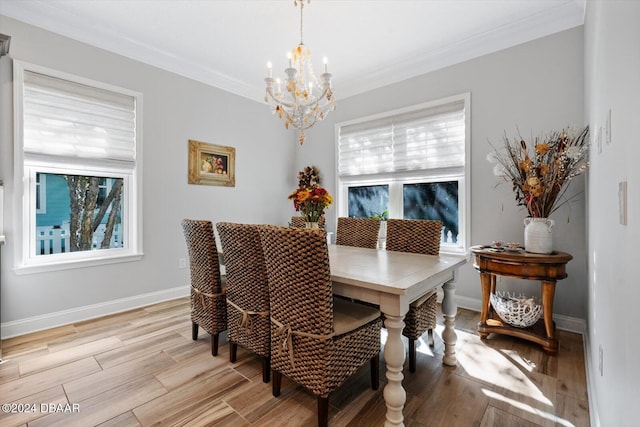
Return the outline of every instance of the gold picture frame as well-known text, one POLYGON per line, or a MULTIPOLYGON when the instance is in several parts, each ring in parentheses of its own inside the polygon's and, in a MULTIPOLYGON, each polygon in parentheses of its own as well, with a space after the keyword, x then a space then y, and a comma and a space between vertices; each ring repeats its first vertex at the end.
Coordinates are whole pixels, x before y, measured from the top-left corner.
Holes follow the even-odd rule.
POLYGON ((224 186, 235 187, 235 147, 222 146, 189 139, 188 144, 189 148, 188 167, 188 184, 224 186))

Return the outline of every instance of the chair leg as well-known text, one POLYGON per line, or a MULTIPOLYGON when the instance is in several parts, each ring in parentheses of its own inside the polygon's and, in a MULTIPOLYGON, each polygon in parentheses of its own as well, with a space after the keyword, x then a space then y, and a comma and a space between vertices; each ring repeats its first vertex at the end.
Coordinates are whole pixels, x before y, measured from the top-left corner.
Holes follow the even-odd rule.
POLYGON ((409 358, 409 369, 412 373, 416 371, 416 355, 415 340, 414 340, 410 338, 408 339, 409 345, 409 350, 408 348, 409 358))
POLYGON ((328 401, 328 397, 322 397, 318 396, 317 400, 318 416, 318 427, 328 427, 328 412, 329 406, 328 401))
POLYGON ((265 356, 262 360, 263 381, 263 382, 267 384, 270 380, 270 371, 271 373, 270 358, 265 356))
POLYGON ((428 329, 428 343, 430 347, 434 347, 434 333, 433 329, 428 329))
POLYGON ((196 341, 198 337, 199 326, 197 323, 193 322, 192 323, 192 340, 196 341))
POLYGON ((212 334, 211 351, 213 356, 217 356, 218 355, 218 351, 219 335, 218 333, 214 333, 216 334, 212 334))
POLYGON ((229 359, 230 363, 235 363, 237 359, 237 347, 238 347, 237 343, 229 343, 231 344, 230 347, 229 359))
POLYGON ((370 361, 371 379, 371 386, 373 390, 378 390, 379 386, 379 354, 375 355, 377 356, 372 357, 370 361))
POLYGON ((282 374, 276 370, 272 370, 272 393, 274 397, 278 397, 280 394, 281 382, 282 374))

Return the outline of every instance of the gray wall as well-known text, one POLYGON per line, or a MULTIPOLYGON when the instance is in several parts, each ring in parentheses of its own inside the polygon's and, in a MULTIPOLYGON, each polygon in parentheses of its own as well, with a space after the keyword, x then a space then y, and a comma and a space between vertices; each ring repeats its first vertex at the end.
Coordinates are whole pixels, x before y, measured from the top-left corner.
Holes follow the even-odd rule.
POLYGON ((624 1, 588 2, 585 26, 585 94, 586 116, 595 131, 606 125, 607 111, 611 110, 611 143, 607 144, 603 135, 602 151, 598 150, 597 140, 591 147, 591 166, 588 179, 588 331, 586 339, 591 399, 591 412, 594 426, 627 426, 638 425, 638 414, 640 371, 638 364, 640 344, 636 317, 640 300, 640 284, 637 267, 640 237, 640 169, 637 164, 640 157, 640 139, 638 135, 638 118, 640 111, 640 2, 624 1), (620 225, 618 206, 618 184, 624 181, 628 182, 628 225, 620 225), (600 349, 602 349, 602 374, 599 369, 600 349))
POLYGON ((0 62, 0 178, 5 184, 5 228, 7 243, 2 249, 1 288, 3 336, 32 328, 52 326, 59 322, 125 308, 188 293, 188 269, 178 269, 178 259, 188 257, 179 221, 184 217, 228 221, 285 224, 291 207, 286 199, 294 171, 293 156, 293 136, 271 115, 266 106, 208 86, 1 16, 2 33, 12 35, 10 57, 138 91, 143 93, 143 206, 144 257, 141 261, 36 274, 16 275, 13 270, 15 233, 13 148, 12 60, 4 56, 0 62), (187 185, 187 149, 189 139, 236 147, 236 188, 187 185))
MULTIPOLYGON (((570 125, 583 125, 583 28, 574 29, 488 55, 344 100, 339 99, 340 91, 339 80, 336 81, 337 110, 307 133, 307 140, 299 151, 296 161, 298 168, 308 164, 316 164, 325 175, 325 184, 331 191, 336 192, 334 124, 345 121, 466 92, 471 92, 471 244, 480 244, 498 240, 523 242, 523 220, 527 213, 517 209, 510 186, 504 185, 494 188, 497 182, 486 156, 492 151, 489 141, 499 145, 505 131, 510 135, 517 135, 518 128, 526 138, 570 125)), ((582 332, 584 324, 574 319, 584 319, 586 315, 586 255, 584 194, 576 202, 551 214, 557 223, 555 230, 555 248, 571 253, 574 257, 568 267, 569 277, 557 285, 554 311, 560 326, 582 332)), ((471 263, 462 268, 457 287, 458 305, 479 310, 481 295, 479 278, 471 263)), ((539 283, 502 279, 504 288, 533 295, 540 295, 539 283)), ((584 176, 572 182, 571 193, 584 192, 584 176)), ((329 228, 335 228, 335 208, 328 211, 329 228)))

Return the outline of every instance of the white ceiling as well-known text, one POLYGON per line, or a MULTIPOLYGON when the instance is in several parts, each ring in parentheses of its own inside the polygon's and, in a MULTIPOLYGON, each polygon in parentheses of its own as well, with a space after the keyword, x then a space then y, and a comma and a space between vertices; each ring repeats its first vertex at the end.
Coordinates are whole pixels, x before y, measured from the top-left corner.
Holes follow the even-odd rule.
MULTIPOLYGON (((1 14, 226 90, 245 97, 263 102, 267 60, 274 63, 274 77, 284 77, 287 52, 300 41, 299 9, 293 7, 293 0, 0 0, 1 14)), ((328 57, 336 99, 343 98, 583 24, 585 0, 314 0, 304 8, 304 41, 312 53, 316 71, 320 72, 322 56, 328 57)))

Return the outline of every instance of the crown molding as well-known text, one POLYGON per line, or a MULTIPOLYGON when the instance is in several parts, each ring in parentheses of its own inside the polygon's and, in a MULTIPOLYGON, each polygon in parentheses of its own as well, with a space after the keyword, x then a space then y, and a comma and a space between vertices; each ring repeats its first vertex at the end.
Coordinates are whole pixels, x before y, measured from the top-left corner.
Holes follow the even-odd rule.
MULTIPOLYGON (((3 5, 2 14, 20 21, 61 35, 147 64, 227 91, 247 98, 256 99, 255 88, 239 80, 187 59, 139 42, 107 28, 98 29, 65 11, 60 10, 55 3, 39 0, 28 2, 7 2, 3 5)), ((262 87, 259 92, 262 96, 262 87)))
MULTIPOLYGON (((382 65, 378 70, 368 74, 344 78, 334 77, 335 92, 339 100, 405 80, 555 33, 583 25, 587 0, 570 0, 532 16, 503 25, 475 36, 459 40, 429 51, 415 55, 386 66, 382 65)), ((97 29, 65 11, 60 10, 55 3, 39 0, 27 2, 7 2, 3 4, 2 14, 18 20, 73 39, 218 88, 258 102, 264 102, 264 86, 259 82, 248 83, 198 63, 139 42, 107 28, 97 29)))
POLYGON ((340 81, 340 85, 335 91, 342 99, 392 84, 505 49, 572 28, 584 25, 585 0, 575 0, 569 3, 563 3, 552 9, 548 9, 538 14, 516 21, 509 23, 473 37, 460 40, 404 60, 394 62, 391 66, 381 68, 374 72, 358 78, 340 81))

